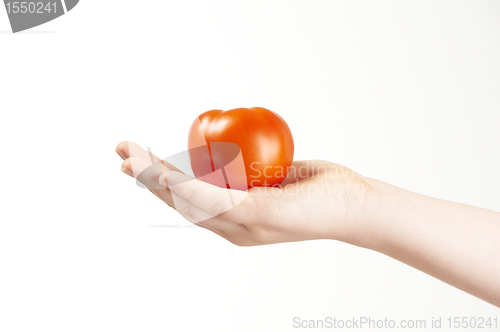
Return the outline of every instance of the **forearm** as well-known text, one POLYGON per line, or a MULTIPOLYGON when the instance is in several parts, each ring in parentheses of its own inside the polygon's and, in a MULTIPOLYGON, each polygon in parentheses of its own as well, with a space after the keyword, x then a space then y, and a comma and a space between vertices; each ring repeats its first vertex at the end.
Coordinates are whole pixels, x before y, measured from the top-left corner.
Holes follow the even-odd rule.
POLYGON ((495 305, 500 307, 500 213, 480 208, 424 196, 376 181, 377 199, 373 206, 373 219, 366 227, 360 245, 383 253, 495 305))

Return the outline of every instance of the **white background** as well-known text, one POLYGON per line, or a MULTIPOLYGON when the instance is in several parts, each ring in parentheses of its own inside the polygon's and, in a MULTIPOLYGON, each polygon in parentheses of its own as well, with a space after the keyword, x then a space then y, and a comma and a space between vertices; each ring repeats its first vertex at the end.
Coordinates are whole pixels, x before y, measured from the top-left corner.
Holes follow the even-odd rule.
POLYGON ((324 159, 343 164, 363 174, 420 193, 500 211, 500 129, 500 1, 237 1, 233 0, 165 1, 84 0, 65 16, 24 33, 12 35, 5 11, 0 7, 0 104, 1 116, 0 331, 292 331, 292 319, 346 318, 365 316, 380 319, 426 319, 455 316, 500 316, 499 309, 381 254, 333 241, 317 241, 248 248, 237 247, 204 229, 152 227, 183 222, 180 216, 120 171, 121 159, 113 152, 119 141, 134 140, 164 158, 186 149, 188 128, 197 115, 209 109, 260 106, 274 110, 286 119, 294 135, 296 147, 295 159, 324 159))

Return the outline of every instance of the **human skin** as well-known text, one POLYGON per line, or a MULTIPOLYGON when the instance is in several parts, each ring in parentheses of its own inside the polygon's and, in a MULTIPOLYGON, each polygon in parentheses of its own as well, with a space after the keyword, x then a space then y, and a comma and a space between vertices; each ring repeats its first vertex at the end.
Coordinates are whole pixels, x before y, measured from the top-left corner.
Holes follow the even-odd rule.
POLYGON ((221 188, 189 177, 156 156, 154 164, 149 153, 133 142, 121 142, 115 150, 123 158, 122 171, 130 176, 137 178, 158 197, 190 221, 217 234, 238 246, 252 246, 277 243, 321 239, 329 239, 341 241, 380 252, 411 266, 490 303, 500 308, 500 213, 489 210, 421 195, 377 180, 362 176, 346 167, 327 161, 295 161, 280 188, 255 187, 245 192, 221 188), (227 200, 230 194, 233 201, 227 200))

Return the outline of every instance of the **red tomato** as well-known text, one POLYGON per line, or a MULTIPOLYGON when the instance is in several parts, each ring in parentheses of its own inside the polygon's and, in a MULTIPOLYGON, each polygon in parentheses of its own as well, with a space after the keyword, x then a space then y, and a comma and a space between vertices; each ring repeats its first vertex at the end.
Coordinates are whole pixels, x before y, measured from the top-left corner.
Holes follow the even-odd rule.
POLYGON ((258 186, 277 186, 283 181, 293 161, 294 146, 292 134, 287 124, 278 114, 261 107, 254 107, 250 108, 239 108, 226 111, 220 110, 211 110, 200 115, 191 126, 188 144, 192 169, 196 177, 207 182, 223 187, 243 190, 258 186))

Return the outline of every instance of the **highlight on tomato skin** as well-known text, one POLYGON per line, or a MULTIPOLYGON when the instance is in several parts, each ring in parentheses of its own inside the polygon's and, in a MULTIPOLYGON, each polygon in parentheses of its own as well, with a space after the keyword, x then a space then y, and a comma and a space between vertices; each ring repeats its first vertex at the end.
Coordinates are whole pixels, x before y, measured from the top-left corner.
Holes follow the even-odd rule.
POLYGON ((277 186, 284 180, 293 161, 294 146, 292 133, 283 118, 276 113, 261 107, 252 107, 250 108, 238 108, 225 111, 217 109, 202 113, 193 123, 189 132, 188 146, 192 170, 197 178, 221 187, 243 190, 259 186, 277 186))

